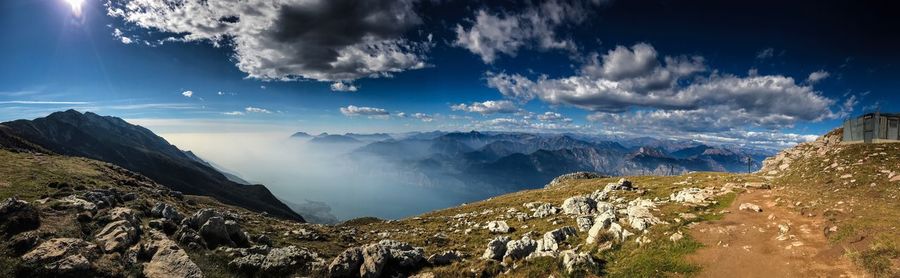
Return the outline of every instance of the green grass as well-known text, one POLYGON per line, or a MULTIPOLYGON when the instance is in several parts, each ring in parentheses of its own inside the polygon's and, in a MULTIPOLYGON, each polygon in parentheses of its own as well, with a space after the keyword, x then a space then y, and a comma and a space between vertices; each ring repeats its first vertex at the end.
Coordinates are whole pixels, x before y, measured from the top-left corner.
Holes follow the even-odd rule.
POLYGON ((870 249, 859 252, 853 252, 849 254, 850 258, 858 265, 875 277, 897 277, 900 273, 896 269, 897 260, 900 260, 900 249, 898 249, 895 242, 881 240, 872 245, 870 249))

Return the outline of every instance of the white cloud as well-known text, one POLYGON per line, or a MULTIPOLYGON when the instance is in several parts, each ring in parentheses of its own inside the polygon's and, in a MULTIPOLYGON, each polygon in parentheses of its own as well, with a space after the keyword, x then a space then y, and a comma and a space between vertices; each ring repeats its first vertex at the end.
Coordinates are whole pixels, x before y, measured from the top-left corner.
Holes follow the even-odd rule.
POLYGON ((821 70, 810 73, 807 79, 807 83, 814 84, 829 77, 830 73, 826 71, 822 70, 821 70))
POLYGON ((272 112, 266 109, 255 107, 249 106, 245 108, 245 111, 248 113, 258 113, 271 114, 272 112))
POLYGON ((332 83, 330 87, 332 91, 347 92, 356 92, 358 89, 358 87, 348 82, 338 81, 340 82, 336 82, 332 83))
POLYGON ((240 116, 245 115, 245 113, 240 111, 232 111, 230 112, 226 112, 222 113, 225 115, 234 116, 240 116))
POLYGON ((468 104, 462 104, 452 105, 451 108, 454 111, 461 111, 473 113, 487 114, 504 113, 514 113, 520 110, 513 102, 506 100, 490 100, 492 101, 479 102, 475 102, 468 104))
POLYGON ((431 46, 431 42, 415 42, 403 36, 423 20, 415 13, 413 0, 373 0, 369 1, 345 0, 312 1, 292 0, 253 0, 243 1, 221 0, 107 0, 107 15, 119 18, 143 31, 164 32, 172 37, 159 42, 174 41, 206 41, 218 47, 227 46, 232 47, 237 67, 251 78, 275 80, 311 79, 321 81, 348 81, 366 77, 386 76, 408 70, 427 67, 425 54, 431 46))
POLYGON ((350 106, 340 108, 341 113, 345 115, 350 117, 357 116, 388 116, 391 114, 386 110, 381 108, 365 107, 360 107, 352 105, 348 105, 350 106))
POLYGON ((421 113, 414 113, 412 116, 413 118, 418 119, 424 122, 431 122, 434 120, 434 116, 432 115, 421 113))
POLYGON ((799 121, 815 121, 837 117, 839 112, 831 111, 835 101, 822 95, 811 87, 797 83, 793 78, 779 75, 761 75, 743 77, 713 73, 707 76, 698 76, 707 70, 702 57, 665 57, 661 59, 651 45, 638 44, 630 48, 618 46, 601 57, 594 54, 576 75, 552 79, 545 76, 532 80, 517 74, 488 74, 488 86, 496 88, 506 97, 525 100, 537 98, 549 104, 575 106, 586 110, 609 113, 621 113, 636 109, 650 112, 646 115, 664 118, 677 117, 690 118, 700 126, 728 126, 735 128, 746 125, 768 128, 778 128, 790 126, 799 121))
POLYGON ((193 91, 189 90, 182 92, 182 95, 189 98, 193 96, 193 91))
POLYGON ((124 34, 120 29, 116 28, 114 28, 113 34, 114 38, 118 39, 118 40, 124 44, 129 44, 133 43, 133 40, 130 38, 124 35, 124 34))
POLYGON ((542 50, 560 49, 572 52, 577 51, 577 47, 571 39, 559 39, 556 33, 558 27, 567 24, 578 24, 586 19, 587 4, 581 1, 550 0, 535 6, 530 6, 520 13, 508 14, 492 14, 485 10, 478 10, 470 27, 466 28, 458 24, 455 29, 457 37, 454 45, 465 48, 477 55, 486 63, 493 63, 500 54, 515 56, 520 48, 527 47, 533 47, 542 50))
POLYGON ((565 117, 561 114, 556 112, 549 112, 549 111, 539 115, 537 117, 539 121, 544 122, 571 122, 574 121, 570 118, 565 117))

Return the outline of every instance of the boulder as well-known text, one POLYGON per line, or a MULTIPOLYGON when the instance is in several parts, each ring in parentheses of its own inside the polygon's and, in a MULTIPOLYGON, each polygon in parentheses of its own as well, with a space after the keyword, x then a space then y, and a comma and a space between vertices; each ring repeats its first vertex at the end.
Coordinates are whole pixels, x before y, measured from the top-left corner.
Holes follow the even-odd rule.
POLYGON ((328 266, 328 272, 331 277, 356 277, 359 273, 363 260, 363 249, 360 247, 352 247, 345 250, 336 257, 328 266))
POLYGON ((739 206, 739 210, 745 210, 757 212, 761 212, 763 211, 761 207, 755 204, 749 203, 743 203, 739 206))
POLYGON ((208 248, 212 249, 220 245, 229 246, 237 246, 230 238, 225 224, 225 220, 221 217, 215 216, 216 217, 211 217, 202 225, 198 231, 200 235, 206 243, 208 248))
POLYGON ((508 233, 512 231, 512 230, 507 224, 505 221, 491 221, 486 224, 486 229, 487 229, 492 233, 508 233))
POLYGON ((605 202, 600 201, 595 204, 596 209, 595 209, 597 214, 601 214, 608 213, 615 214, 616 210, 615 205, 611 203, 605 202))
POLYGON ((503 257, 503 259, 509 258, 515 260, 522 259, 528 257, 529 255, 537 250, 537 242, 532 239, 526 235, 519 240, 514 240, 507 242, 506 247, 506 253, 503 257))
POLYGON ((75 195, 71 195, 64 198, 58 200, 64 208, 73 208, 80 211, 87 211, 96 212, 97 206, 93 203, 87 200, 81 198, 75 195))
POLYGON ((670 195, 670 200, 677 202, 697 204, 704 204, 711 198, 716 194, 710 189, 686 188, 670 195))
POLYGON ((359 276, 364 278, 371 277, 381 277, 382 272, 390 256, 390 252, 386 247, 379 244, 373 244, 363 247, 363 259, 361 267, 359 271, 359 276))
POLYGON ((318 254, 305 249, 302 249, 295 246, 286 246, 288 247, 276 248, 272 248, 265 257, 260 269, 261 273, 268 275, 272 275, 276 276, 286 274, 298 268, 308 268, 310 263, 318 260, 318 254))
POLYGON ((587 231, 593 226, 594 222, 594 216, 586 215, 582 215, 584 216, 578 216, 576 219, 576 225, 578 226, 578 230, 581 231, 587 231))
POLYGON ((538 206, 535 209, 534 214, 533 212, 533 217, 538 218, 543 218, 549 216, 554 215, 560 212, 559 208, 547 203, 543 203, 538 206))
POLYGON ((590 273, 594 273, 598 267, 597 263, 589 253, 585 252, 576 252, 572 250, 567 250, 560 253, 562 259, 562 263, 567 272, 567 273, 571 274, 579 270, 586 270, 590 273))
POLYGON ((429 264, 436 266, 446 265, 451 264, 454 262, 462 260, 464 256, 462 252, 454 250, 449 250, 451 251, 446 251, 429 256, 427 260, 429 264))
POLYGON ((545 188, 549 188, 560 184, 565 181, 576 180, 603 178, 608 177, 594 172, 588 172, 582 171, 580 172, 575 172, 562 175, 555 178, 547 185, 546 184, 545 188))
POLYGON ((39 213, 32 205, 25 201, 13 197, 5 200, 0 204, 0 233, 8 235, 13 235, 22 232, 37 229, 40 225, 40 218, 39 213))
POLYGON ((643 231, 655 224, 662 223, 659 219, 652 215, 650 209, 654 208, 655 204, 651 201, 639 198, 629 202, 627 209, 626 210, 628 224, 633 228, 639 231, 643 231))
POLYGON ((494 260, 501 260, 506 253, 507 249, 507 244, 511 239, 507 236, 498 236, 493 239, 489 242, 487 247, 482 257, 483 259, 494 260))
POLYGON ((151 240, 145 247, 152 256, 149 262, 145 263, 143 269, 143 275, 149 278, 189 277, 194 278, 204 277, 199 267, 191 260, 187 253, 178 246, 174 241, 170 240, 163 234, 157 231, 151 231, 148 233, 151 240))
POLYGON ((613 223, 609 225, 608 233, 612 236, 614 240, 620 241, 624 241, 633 234, 629 231, 625 229, 620 225, 617 223, 613 223))
POLYGON ((623 190, 634 190, 634 188, 632 182, 626 179, 622 178, 621 179, 614 183, 610 183, 605 186, 604 191, 623 190))
POLYGON ((559 243, 563 242, 570 237, 576 235, 576 229, 570 226, 566 226, 545 233, 542 238, 537 241, 536 251, 557 251, 559 247, 559 243))
POLYGON ((596 208, 596 203, 593 199, 583 196, 576 196, 567 199, 563 202, 562 209, 564 213, 572 215, 588 215, 594 213, 596 208))
POLYGON ((123 251, 135 243, 139 241, 141 232, 140 226, 141 222, 135 211, 129 208, 119 207, 108 210, 108 215, 104 218, 111 221, 94 236, 103 252, 119 252, 123 251))
POLYGON ((177 210, 175 207, 165 203, 157 203, 151 210, 151 215, 155 217, 163 218, 175 222, 180 222, 183 218, 181 214, 177 210))
POLYGON ((59 276, 70 277, 77 277, 81 276, 86 277, 97 275, 95 267, 91 262, 99 256, 99 250, 96 245, 80 239, 72 238, 56 238, 45 241, 32 250, 21 257, 22 261, 22 276, 30 276, 53 277, 59 276))
POLYGON ((765 182, 746 182, 744 185, 745 188, 760 189, 770 189, 771 187, 771 185, 769 183, 765 182))
POLYGON ((677 232, 672 234, 669 239, 673 242, 676 242, 684 238, 684 236, 682 232, 680 231, 677 232))

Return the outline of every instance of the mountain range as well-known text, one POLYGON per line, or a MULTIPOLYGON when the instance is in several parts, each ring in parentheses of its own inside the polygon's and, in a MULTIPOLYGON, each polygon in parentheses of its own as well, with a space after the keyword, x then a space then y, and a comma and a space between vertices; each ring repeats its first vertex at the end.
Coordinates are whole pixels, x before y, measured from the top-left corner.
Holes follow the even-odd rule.
POLYGON ((487 195, 539 187, 562 174, 579 171, 590 171, 612 176, 647 175, 677 175, 695 171, 739 172, 755 171, 761 167, 761 161, 774 151, 736 146, 712 145, 690 140, 667 140, 644 137, 640 138, 614 138, 581 134, 547 134, 512 132, 448 132, 435 131, 422 133, 409 133, 372 136, 365 136, 357 134, 308 136, 309 143, 341 143, 358 145, 347 156, 353 160, 358 160, 374 158, 392 165, 417 183, 442 186, 449 184, 463 185, 463 191, 484 191, 487 195), (370 142, 363 141, 356 138, 369 138, 370 142), (752 160, 748 166, 748 157, 752 160))
POLYGON ((234 181, 235 177, 230 178, 192 153, 183 151, 172 145, 146 128, 130 124, 119 118, 99 115, 89 112, 83 113, 73 110, 68 110, 32 120, 19 120, 0 123, 0 141, 3 145, 32 150, 40 149, 63 155, 83 157, 111 163, 144 175, 174 190, 180 191, 185 194, 209 196, 227 204, 235 205, 285 218, 303 221, 302 217, 277 199, 265 186, 248 184, 234 181))

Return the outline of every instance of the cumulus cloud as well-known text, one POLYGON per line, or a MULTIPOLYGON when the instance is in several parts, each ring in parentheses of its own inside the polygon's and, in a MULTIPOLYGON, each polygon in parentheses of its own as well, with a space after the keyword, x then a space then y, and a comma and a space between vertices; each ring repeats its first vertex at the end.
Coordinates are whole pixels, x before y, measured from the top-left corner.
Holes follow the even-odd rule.
POLYGON ((245 108, 245 111, 248 113, 258 113, 271 114, 271 111, 270 111, 266 109, 255 107, 249 106, 245 108))
POLYGON ((191 90, 187 90, 187 91, 182 92, 182 94, 184 97, 188 97, 189 98, 193 96, 193 92, 191 90))
POLYGON ((820 71, 813 72, 808 76, 807 81, 808 83, 813 84, 818 83, 818 82, 827 78, 831 75, 830 74, 829 72, 822 70, 818 70, 820 71))
MULTIPOLYGON (((809 86, 797 83, 793 78, 779 75, 757 75, 744 77, 714 73, 704 76, 699 74, 708 71, 702 57, 660 57, 653 47, 647 44, 637 44, 630 48, 619 46, 602 55, 595 55, 573 76, 557 78, 539 77, 533 80, 518 74, 488 74, 488 86, 496 88, 507 98, 526 100, 536 98, 553 105, 567 105, 601 113, 594 120, 638 109, 645 112, 624 114, 661 121, 677 118, 689 120, 699 128, 736 127, 751 125, 764 128, 780 128, 790 126, 798 121, 815 121, 837 117, 839 113, 831 109, 835 102, 809 86)), ((675 125, 688 130, 695 130, 692 126, 675 125)))
POLYGON ((164 41, 205 41, 217 46, 230 46, 238 68, 252 78, 267 80, 291 80, 300 78, 324 81, 348 81, 366 77, 388 76, 392 74, 427 66, 425 54, 432 42, 416 42, 405 36, 413 27, 423 22, 413 9, 413 0, 254 0, 242 1, 220 0, 107 0, 107 15, 119 18, 144 30, 163 32, 172 36, 164 41))
POLYGON ((359 88, 351 83, 339 81, 340 82, 335 82, 330 85, 332 91, 347 92, 356 92, 359 88))
POLYGON ((341 113, 348 117, 361 116, 381 116, 385 117, 391 114, 386 110, 381 108, 365 107, 360 107, 352 105, 348 105, 350 106, 340 108, 341 113))
POLYGON ((113 33, 114 38, 118 39, 118 40, 124 44, 129 44, 133 43, 133 40, 130 38, 124 35, 124 34, 120 29, 116 28, 114 28, 113 33))
POLYGON ((462 111, 472 113, 488 114, 503 113, 514 113, 520 110, 513 102, 506 100, 490 100, 492 101, 479 102, 475 102, 468 104, 462 104, 452 105, 451 108, 454 111, 462 111))
POLYGON ((412 116, 413 118, 418 119, 424 122, 431 122, 434 120, 434 116, 432 115, 427 114, 423 113, 414 113, 412 116))
POLYGON ((580 23, 586 19, 587 4, 581 1, 550 0, 535 6, 530 6, 520 13, 506 14, 493 14, 485 10, 478 10, 471 21, 471 25, 467 28, 460 25, 456 26, 456 38, 454 45, 464 48, 477 55, 486 63, 493 63, 500 54, 515 56, 520 48, 531 47, 541 50, 561 49, 573 52, 577 50, 575 43, 570 39, 560 39, 556 33, 558 28, 563 25, 580 23))
POLYGON ((227 112, 223 113, 224 115, 235 116, 240 116, 245 115, 245 113, 240 111, 229 111, 231 112, 227 112))
POLYGON ((549 111, 539 115, 538 114, 537 119, 542 122, 571 122, 574 121, 570 118, 565 117, 561 114, 556 112, 549 112, 549 111))

